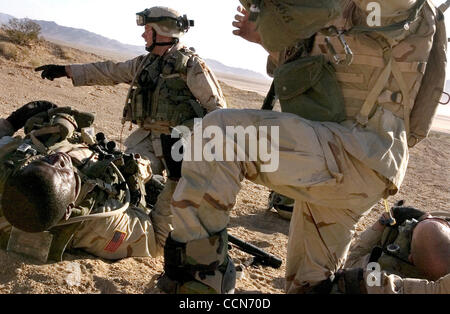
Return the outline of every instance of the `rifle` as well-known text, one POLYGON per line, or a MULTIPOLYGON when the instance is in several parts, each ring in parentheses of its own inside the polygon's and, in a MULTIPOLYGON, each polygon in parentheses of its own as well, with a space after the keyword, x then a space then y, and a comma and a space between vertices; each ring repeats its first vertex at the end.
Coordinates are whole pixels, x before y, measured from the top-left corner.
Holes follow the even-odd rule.
POLYGON ((254 260, 253 263, 260 263, 258 264, 269 266, 273 268, 279 268, 282 263, 281 259, 269 253, 268 253, 261 249, 230 234, 228 234, 228 241, 236 245, 242 251, 254 256, 254 260))

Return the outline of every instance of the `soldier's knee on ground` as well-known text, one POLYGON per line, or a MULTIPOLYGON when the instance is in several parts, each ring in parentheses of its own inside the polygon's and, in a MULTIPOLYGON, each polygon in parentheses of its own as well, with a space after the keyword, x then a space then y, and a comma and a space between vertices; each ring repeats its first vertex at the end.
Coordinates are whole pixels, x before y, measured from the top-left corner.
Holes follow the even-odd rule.
POLYGON ((207 238, 181 243, 174 240, 169 236, 164 249, 164 258, 165 262, 164 269, 165 272, 163 276, 158 282, 158 287, 168 293, 178 293, 183 294, 188 293, 203 294, 234 293, 236 278, 236 272, 234 264, 228 254, 228 242, 227 231, 224 230, 207 238))

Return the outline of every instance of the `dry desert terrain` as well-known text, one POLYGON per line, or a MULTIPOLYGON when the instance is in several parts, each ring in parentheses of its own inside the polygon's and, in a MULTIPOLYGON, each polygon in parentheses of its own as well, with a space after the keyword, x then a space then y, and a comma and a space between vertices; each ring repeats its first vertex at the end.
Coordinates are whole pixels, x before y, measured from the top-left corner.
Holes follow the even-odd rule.
MULTIPOLYGON (((95 124, 96 131, 102 131, 111 139, 118 141, 122 126, 120 122, 127 86, 123 84, 117 86, 73 87, 68 79, 58 79, 54 81, 42 80, 39 74, 33 71, 34 67, 48 63, 63 64, 92 62, 105 59, 96 55, 57 45, 44 42, 30 47, 17 47, 17 56, 13 58, 0 54, 0 116, 4 117, 25 103, 35 100, 49 100, 61 106, 72 106, 80 110, 95 112, 97 116, 95 124)), ((114 262, 103 260, 87 254, 66 254, 63 262, 43 264, 15 254, 0 251, 0 293, 6 294, 15 293, 95 294, 100 293, 154 293, 154 280, 163 270, 163 258, 128 258, 114 262)), ((276 213, 267 210, 267 199, 269 192, 267 188, 244 181, 236 205, 232 211, 229 232, 283 259, 283 265, 278 269, 248 265, 249 255, 233 247, 231 254, 235 261, 244 265, 243 276, 237 282, 236 293, 283 293, 284 285, 284 275, 289 226, 289 222, 280 218, 276 213)), ((450 198, 450 135, 442 132, 432 132, 429 137, 411 150, 408 172, 400 192, 389 200, 391 204, 398 200, 405 199, 409 204, 427 211, 448 211, 450 198)), ((252 90, 252 83, 227 77, 220 81, 230 108, 260 108, 263 98, 260 93, 236 88, 240 86, 252 90)), ((372 223, 378 216, 383 208, 381 202, 368 215, 362 218, 357 227, 357 234, 372 223)), ((130 131, 127 124, 124 133, 125 137, 130 131)), ((0 48, 6 43, 0 39, 0 48)))

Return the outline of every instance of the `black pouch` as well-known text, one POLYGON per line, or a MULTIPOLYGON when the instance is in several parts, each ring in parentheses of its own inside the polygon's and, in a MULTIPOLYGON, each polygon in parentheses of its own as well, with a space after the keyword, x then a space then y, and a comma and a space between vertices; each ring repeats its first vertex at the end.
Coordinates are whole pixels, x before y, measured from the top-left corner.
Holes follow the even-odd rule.
POLYGON ((316 121, 322 121, 341 122, 346 118, 343 94, 335 75, 335 71, 332 65, 325 60, 324 56, 320 55, 316 56, 304 57, 291 62, 285 63, 276 70, 274 74, 274 82, 275 92, 279 99, 282 111, 296 114, 306 119, 316 121))
POLYGON ((171 135, 161 134, 160 138, 163 152, 163 156, 167 170, 168 174, 168 178, 176 181, 180 179, 181 175, 182 161, 175 161, 172 157, 172 148, 174 144, 181 140, 180 138, 172 138, 171 135))

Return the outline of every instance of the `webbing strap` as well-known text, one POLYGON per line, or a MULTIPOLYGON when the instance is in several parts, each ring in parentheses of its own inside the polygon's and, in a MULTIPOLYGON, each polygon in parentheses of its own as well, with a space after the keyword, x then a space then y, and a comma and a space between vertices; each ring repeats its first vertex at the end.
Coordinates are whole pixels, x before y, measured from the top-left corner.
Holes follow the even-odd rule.
POLYGON ((381 32, 379 33, 394 31, 402 29, 407 30, 409 26, 409 24, 417 19, 419 13, 423 7, 427 0, 418 0, 415 6, 411 8, 411 12, 407 19, 387 26, 374 27, 364 26, 354 26, 349 30, 345 32, 345 35, 349 35, 362 33, 366 33, 381 32))
POLYGON ((392 73, 399 86, 401 91, 403 95, 403 100, 402 104, 404 105, 403 110, 404 114, 404 118, 405 128, 408 135, 409 133, 410 124, 409 119, 411 107, 411 103, 409 90, 401 72, 395 60, 392 60, 392 73))
POLYGON ((58 126, 49 126, 51 127, 46 127, 41 129, 30 132, 29 134, 32 141, 38 151, 43 154, 47 153, 48 151, 47 147, 40 141, 39 141, 37 137, 42 135, 58 133, 60 132, 60 127, 58 126))
POLYGON ((378 98, 389 79, 392 69, 392 65, 391 50, 386 50, 386 57, 388 58, 388 62, 378 78, 374 86, 370 92, 362 106, 361 109, 356 118, 357 122, 362 125, 366 125, 368 121, 369 116, 373 109, 376 103, 378 98))

